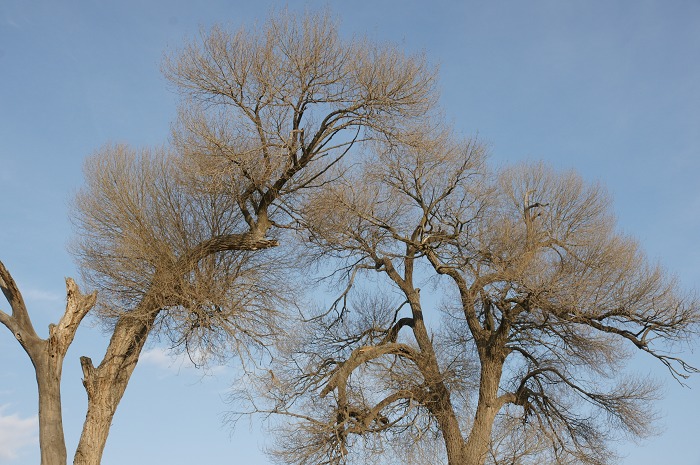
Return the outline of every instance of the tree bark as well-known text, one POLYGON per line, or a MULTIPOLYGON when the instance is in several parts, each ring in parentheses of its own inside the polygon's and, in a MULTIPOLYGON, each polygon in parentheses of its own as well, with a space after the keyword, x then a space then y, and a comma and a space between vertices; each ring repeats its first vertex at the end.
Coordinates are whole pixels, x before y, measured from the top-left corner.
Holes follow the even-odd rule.
POLYGON ((489 452, 492 430, 496 415, 500 408, 498 394, 498 389, 502 373, 503 362, 491 356, 481 356, 481 378, 477 408, 471 431, 464 446, 462 463, 470 465, 484 465, 489 452))
POLYGON ((74 459, 74 465, 99 465, 101 460, 116 409, 123 396, 157 314, 157 309, 145 319, 122 317, 117 324, 103 361, 97 368, 93 367, 92 362, 89 357, 80 357, 84 376, 83 382, 88 396, 88 408, 82 432, 74 459))
POLYGON ((465 443, 451 399, 450 392, 444 382, 431 337, 429 335, 423 319, 422 307, 420 301, 419 292, 411 286, 405 285, 405 292, 412 310, 413 320, 413 332, 420 348, 421 358, 419 366, 429 388, 432 399, 428 404, 428 408, 438 423, 442 433, 448 459, 448 465, 464 465, 468 463, 464 461, 464 447, 465 443))
POLYGON ((75 282, 71 278, 66 279, 67 302, 65 311, 58 324, 49 326, 49 339, 41 339, 35 331, 21 293, 8 270, 0 263, 0 287, 12 309, 11 316, 0 310, 0 323, 4 324, 13 334, 28 355, 34 367, 38 390, 40 450, 41 454, 41 465, 64 465, 68 462, 62 422, 61 391, 61 379, 63 362, 68 349, 73 340, 78 327, 83 318, 95 304, 96 294, 85 295, 81 294, 75 282))
POLYGON ((41 458, 41 465, 64 465, 68 462, 62 422, 61 394, 60 389, 62 366, 65 354, 56 353, 45 340, 40 352, 32 355, 32 361, 34 365, 38 389, 39 405, 39 427, 41 458))
POLYGON ((450 393, 444 383, 440 382, 437 387, 432 390, 435 397, 437 398, 434 404, 429 407, 437 422, 442 433, 444 443, 445 443, 448 465, 467 465, 472 463, 464 461, 464 450, 465 442, 452 404, 450 398, 450 393))

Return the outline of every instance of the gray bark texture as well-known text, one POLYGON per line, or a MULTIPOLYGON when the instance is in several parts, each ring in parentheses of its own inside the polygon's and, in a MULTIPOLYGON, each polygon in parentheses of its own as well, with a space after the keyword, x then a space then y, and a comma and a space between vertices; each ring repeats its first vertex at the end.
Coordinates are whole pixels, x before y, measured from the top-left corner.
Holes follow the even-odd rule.
POLYGON ((74 281, 70 278, 66 279, 67 300, 65 312, 58 324, 49 326, 49 337, 45 339, 40 338, 34 329, 21 293, 7 268, 0 261, 0 287, 12 309, 12 313, 8 314, 0 310, 0 320, 13 334, 28 355, 34 367, 38 388, 39 408, 38 408, 41 457, 41 465, 64 465, 68 462, 62 422, 61 397, 61 377, 63 362, 67 351, 74 338, 80 322, 95 304, 97 294, 83 295, 74 281))

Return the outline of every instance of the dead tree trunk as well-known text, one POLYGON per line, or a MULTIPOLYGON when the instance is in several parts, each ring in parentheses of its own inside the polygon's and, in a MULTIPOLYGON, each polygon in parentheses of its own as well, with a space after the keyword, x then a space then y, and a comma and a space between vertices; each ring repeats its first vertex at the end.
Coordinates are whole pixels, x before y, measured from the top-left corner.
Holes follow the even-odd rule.
POLYGON ((63 354, 50 354, 50 349, 47 344, 42 344, 41 350, 32 357, 35 369, 39 398, 39 428, 42 465, 50 465, 67 464, 67 455, 62 423, 62 415, 60 386, 63 358, 63 354))
POLYGON ((96 293, 85 295, 81 294, 75 282, 71 278, 66 279, 67 301, 65 312, 57 325, 49 325, 49 339, 41 339, 35 331, 21 294, 9 272, 0 261, 0 287, 13 310, 11 316, 0 310, 0 320, 13 334, 28 355, 34 367, 38 388, 41 465, 64 465, 68 462, 62 423, 61 397, 60 386, 63 362, 68 348, 72 342, 80 322, 95 303, 96 293))

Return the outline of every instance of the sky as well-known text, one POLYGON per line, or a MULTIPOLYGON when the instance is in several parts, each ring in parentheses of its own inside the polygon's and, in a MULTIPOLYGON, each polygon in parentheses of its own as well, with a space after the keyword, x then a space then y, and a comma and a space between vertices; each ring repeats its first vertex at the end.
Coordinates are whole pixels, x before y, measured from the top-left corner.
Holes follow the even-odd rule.
MULTIPOLYGON (((343 36, 359 35, 395 43, 407 51, 422 53, 441 69, 439 83, 445 115, 460 133, 477 136, 489 145, 493 163, 500 165, 527 160, 543 160, 560 169, 575 169, 590 181, 605 184, 612 195, 620 229, 638 238, 652 260, 662 263, 686 289, 700 289, 700 183, 700 1, 454 1, 374 0, 347 2, 288 2, 290 10, 327 8, 340 19, 343 36)), ((229 0, 109 1, 1 0, 0 5, 0 258, 15 276, 36 326, 45 336, 48 323, 58 321, 65 305, 64 276, 79 276, 66 247, 72 235, 68 214, 71 198, 81 185, 83 160, 106 143, 125 142, 133 146, 155 146, 167 143, 178 100, 160 73, 161 57, 215 24, 234 29, 263 22, 271 9, 285 6, 282 2, 229 0)), ((227 410, 226 395, 235 367, 214 367, 203 373, 153 343, 141 359, 116 415, 104 455, 103 465, 130 463, 206 464, 239 463, 265 465, 266 436, 259 423, 240 424, 233 432, 223 421, 227 410)), ((659 403, 661 434, 639 444, 624 442, 617 445, 625 465, 700 465, 700 375, 681 386, 648 358, 636 357, 633 368, 665 381, 665 399, 659 403)), ((36 411, 36 388, 30 361, 5 327, 0 328, 0 464, 19 465, 39 463, 36 411)), ((79 365, 81 354, 101 360, 107 339, 93 321, 85 321, 66 357, 63 380, 64 422, 70 458, 75 449, 85 413, 86 400, 79 365)), ((700 367, 700 343, 686 360, 700 367)))

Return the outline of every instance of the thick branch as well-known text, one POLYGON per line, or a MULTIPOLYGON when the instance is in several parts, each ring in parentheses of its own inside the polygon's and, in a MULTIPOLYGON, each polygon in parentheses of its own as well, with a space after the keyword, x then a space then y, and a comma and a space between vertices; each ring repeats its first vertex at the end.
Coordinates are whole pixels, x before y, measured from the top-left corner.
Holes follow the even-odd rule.
POLYGON ((365 346, 354 350, 348 360, 340 365, 331 377, 326 386, 320 393, 320 397, 323 398, 342 383, 345 383, 352 372, 358 367, 364 363, 388 354, 397 355, 407 358, 415 362, 419 356, 414 349, 405 344, 397 343, 391 343, 378 346, 365 346))
POLYGON ((270 248, 278 246, 279 242, 276 240, 260 238, 260 234, 248 232, 241 234, 230 234, 217 236, 202 242, 180 258, 179 263, 185 266, 190 266, 204 258, 215 253, 224 251, 239 250, 251 251, 270 248))
POLYGON ((61 354, 65 354, 73 339, 80 323, 85 316, 94 306, 97 298, 97 291, 87 295, 82 294, 74 280, 71 278, 66 278, 66 286, 67 300, 65 312, 56 326, 50 326, 50 331, 49 338, 57 344, 57 348, 61 354))
POLYGON ((404 389, 394 392, 383 399, 370 409, 361 411, 357 416, 359 421, 352 427, 348 428, 347 433, 362 434, 369 432, 377 433, 390 428, 395 425, 409 414, 410 410, 410 405, 400 417, 392 421, 380 414, 386 408, 392 404, 399 401, 416 401, 421 404, 425 402, 428 393, 417 387, 413 389, 404 389), (372 423, 376 424, 372 428, 372 423))
POLYGON ((10 316, 0 310, 0 321, 11 330, 17 339, 24 345, 23 341, 28 340, 38 340, 39 338, 34 329, 22 296, 13 278, 10 273, 0 260, 0 288, 5 296, 12 309, 12 315, 10 316))
POLYGON ((382 340, 381 344, 391 343, 395 343, 397 339, 398 335, 400 331, 404 326, 408 326, 414 328, 415 324, 415 320, 410 317, 404 317, 399 320, 388 332, 384 339, 382 340))

